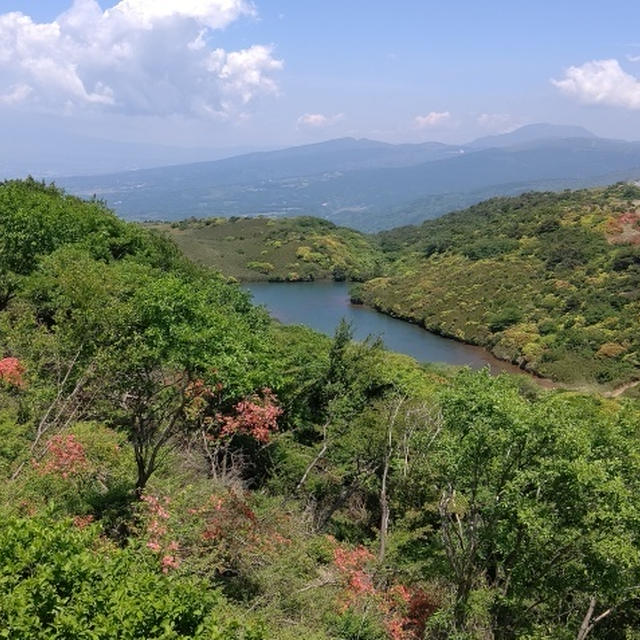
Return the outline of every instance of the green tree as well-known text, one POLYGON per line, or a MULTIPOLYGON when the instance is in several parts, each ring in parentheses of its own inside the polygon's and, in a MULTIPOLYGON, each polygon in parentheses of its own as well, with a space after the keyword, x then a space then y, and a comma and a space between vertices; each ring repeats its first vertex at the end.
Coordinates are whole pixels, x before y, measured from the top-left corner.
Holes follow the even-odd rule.
MULTIPOLYGON (((433 479, 439 494, 439 531, 454 587, 453 629, 473 633, 478 621, 475 605, 483 592, 486 605, 485 623, 498 638, 517 638, 524 634, 564 629, 574 638, 588 613, 605 629, 607 620, 637 596, 640 573, 640 553, 637 527, 640 464, 636 424, 628 411, 605 406, 595 398, 550 395, 533 402, 520 397, 516 386, 504 378, 493 378, 486 374, 463 374, 453 388, 442 396, 443 425, 433 479)), ((617 636, 607 629, 602 637, 623 638, 619 627, 617 636)))

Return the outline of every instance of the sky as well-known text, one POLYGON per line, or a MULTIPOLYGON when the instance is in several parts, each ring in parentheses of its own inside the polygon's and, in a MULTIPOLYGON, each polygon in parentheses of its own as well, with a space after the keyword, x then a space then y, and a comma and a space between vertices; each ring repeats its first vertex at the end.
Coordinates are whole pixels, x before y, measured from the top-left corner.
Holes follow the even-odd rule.
POLYGON ((459 143, 533 122, 583 125, 600 136, 640 140, 640 4, 628 1, 452 0, 446 3, 427 0, 137 0, 0 0, 0 136, 27 130, 134 143, 217 149, 272 148, 349 136, 400 142, 442 141, 459 143))

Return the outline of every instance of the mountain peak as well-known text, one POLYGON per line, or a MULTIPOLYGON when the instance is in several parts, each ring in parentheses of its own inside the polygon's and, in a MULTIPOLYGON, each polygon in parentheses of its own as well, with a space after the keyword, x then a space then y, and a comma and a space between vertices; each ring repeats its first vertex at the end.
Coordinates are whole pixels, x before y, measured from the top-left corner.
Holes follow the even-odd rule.
POLYGON ((479 149, 495 147, 506 147, 541 140, 575 138, 596 138, 597 136, 585 128, 580 126, 572 125, 560 125, 545 123, 533 123, 518 128, 508 133, 486 136, 477 139, 465 146, 470 149, 479 149))

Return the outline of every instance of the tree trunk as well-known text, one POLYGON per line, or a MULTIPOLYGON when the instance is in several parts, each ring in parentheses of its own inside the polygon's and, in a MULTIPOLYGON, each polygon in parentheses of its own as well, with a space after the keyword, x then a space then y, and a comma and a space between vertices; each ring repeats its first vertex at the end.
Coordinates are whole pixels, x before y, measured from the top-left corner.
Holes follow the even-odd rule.
POLYGON ((383 470, 380 495, 380 503, 381 513, 380 530, 379 551, 378 558, 381 563, 384 559, 386 548, 386 542, 388 531, 390 512, 389 502, 387 492, 387 484, 391 450, 391 429, 389 429, 388 443, 385 452, 383 463, 383 470))
POLYGON ((145 489, 150 476, 150 474, 144 461, 136 456, 137 471, 137 475, 135 487, 135 492, 136 498, 141 499, 145 489))
POLYGON ((385 445, 383 457, 383 470, 381 482, 380 499, 379 497, 381 513, 379 541, 379 552, 378 556, 380 563, 384 560, 390 515, 390 509, 387 489, 390 463, 393 452, 393 433, 398 414, 404 400, 401 397, 396 403, 387 425, 387 429, 385 445))
POLYGON ((595 596, 590 599, 589 606, 575 640, 585 640, 594 628, 596 624, 611 614, 613 608, 608 609, 594 619, 593 616, 595 610, 596 600, 595 596))
POLYGON ((328 448, 327 431, 328 424, 326 421, 323 426, 323 443, 322 448, 306 469, 303 475, 297 485, 295 490, 296 494, 304 485, 310 473, 316 465, 325 454, 328 448))

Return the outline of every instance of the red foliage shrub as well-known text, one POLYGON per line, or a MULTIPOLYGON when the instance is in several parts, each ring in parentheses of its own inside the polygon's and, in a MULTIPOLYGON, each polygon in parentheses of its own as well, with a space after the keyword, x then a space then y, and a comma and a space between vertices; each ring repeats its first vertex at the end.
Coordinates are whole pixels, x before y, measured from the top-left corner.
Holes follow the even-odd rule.
POLYGON ((431 595, 422 589, 417 589, 411 593, 408 602, 408 610, 404 622, 404 629, 410 633, 409 638, 422 638, 424 634, 425 629, 428 619, 438 610, 438 601, 431 595))
POLYGON ((343 602, 343 607, 348 608, 357 597, 366 594, 375 595, 375 590, 370 566, 374 559, 374 555, 365 548, 361 546, 351 550, 340 547, 334 548, 334 565, 341 574, 347 585, 347 589, 348 599, 343 602))
POLYGON ((75 516, 73 520, 73 525, 79 529, 84 529, 95 520, 93 515, 87 515, 85 516, 75 516))
POLYGON ((262 519, 257 517, 250 505, 246 494, 229 489, 224 495, 211 495, 208 500, 198 508, 189 509, 189 513, 193 518, 194 530, 199 531, 199 539, 193 550, 194 554, 215 558, 215 567, 217 571, 237 570, 239 566, 249 567, 254 563, 263 563, 266 557, 279 553, 283 546, 292 542, 277 530, 278 524, 268 518, 262 519))
POLYGON ((426 592, 420 589, 412 589, 402 584, 395 584, 389 587, 376 585, 374 573, 374 555, 361 545, 351 550, 338 545, 334 548, 333 561, 345 588, 340 598, 341 609, 360 608, 366 609, 368 604, 373 603, 381 617, 390 640, 417 640, 423 637, 427 621, 437 608, 435 600, 426 592))
POLYGON ((191 514, 200 516, 204 523, 204 528, 202 534, 202 540, 207 541, 217 540, 222 543, 228 538, 242 539, 252 542, 256 542, 256 530, 258 523, 256 516, 243 497, 230 490, 226 496, 211 496, 208 503, 204 505, 199 509, 192 509, 191 514))

